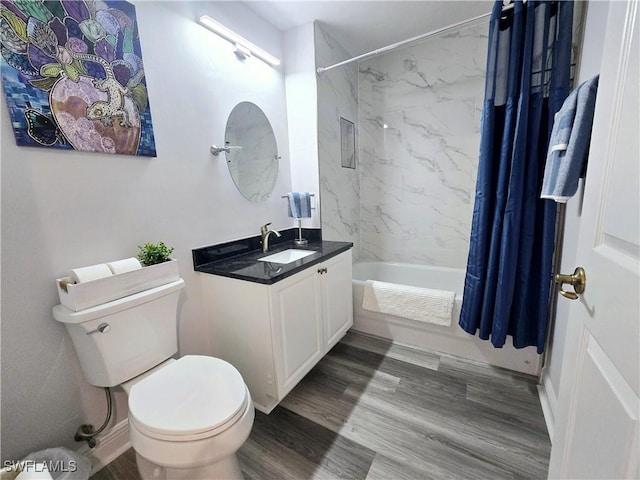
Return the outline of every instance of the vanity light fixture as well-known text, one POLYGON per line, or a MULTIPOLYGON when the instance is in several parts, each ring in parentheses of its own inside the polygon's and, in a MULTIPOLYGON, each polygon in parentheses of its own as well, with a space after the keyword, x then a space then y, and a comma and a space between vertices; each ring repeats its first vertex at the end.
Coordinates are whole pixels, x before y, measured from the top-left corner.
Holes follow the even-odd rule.
POLYGON ((251 55, 253 55, 273 66, 280 65, 280 60, 228 28, 224 26, 207 15, 204 15, 199 18, 199 23, 211 30, 232 43, 236 46, 235 52, 238 57, 242 59, 246 58, 251 55))

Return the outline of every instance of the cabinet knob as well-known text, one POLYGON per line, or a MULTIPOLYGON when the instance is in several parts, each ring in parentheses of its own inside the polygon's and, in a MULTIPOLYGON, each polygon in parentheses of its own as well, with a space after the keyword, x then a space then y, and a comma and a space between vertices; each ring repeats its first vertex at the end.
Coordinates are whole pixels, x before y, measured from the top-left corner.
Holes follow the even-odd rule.
POLYGON ((320 274, 327 273, 327 268, 325 267, 321 268, 318 268, 317 272, 320 274))

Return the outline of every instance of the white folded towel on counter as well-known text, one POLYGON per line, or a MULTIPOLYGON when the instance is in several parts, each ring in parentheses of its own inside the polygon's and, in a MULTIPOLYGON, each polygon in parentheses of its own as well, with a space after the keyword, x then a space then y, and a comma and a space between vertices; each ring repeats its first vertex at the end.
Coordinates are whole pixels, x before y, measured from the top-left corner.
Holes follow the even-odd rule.
POLYGON ((454 292, 417 287, 367 280, 365 285, 362 308, 371 311, 383 313, 418 321, 443 326, 451 326, 453 307, 455 296, 454 292))

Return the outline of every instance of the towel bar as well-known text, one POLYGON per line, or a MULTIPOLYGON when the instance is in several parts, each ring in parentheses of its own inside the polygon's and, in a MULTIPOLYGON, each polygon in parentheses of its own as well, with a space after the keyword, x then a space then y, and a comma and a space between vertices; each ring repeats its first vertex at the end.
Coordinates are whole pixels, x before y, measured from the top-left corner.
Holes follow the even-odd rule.
MULTIPOLYGON (((315 204, 316 203, 312 202, 311 210, 315 210, 316 209, 315 204)), ((315 197, 315 195, 314 193, 310 193, 310 194, 311 197, 315 197)), ((282 195, 281 198, 287 198, 287 195, 282 195)))

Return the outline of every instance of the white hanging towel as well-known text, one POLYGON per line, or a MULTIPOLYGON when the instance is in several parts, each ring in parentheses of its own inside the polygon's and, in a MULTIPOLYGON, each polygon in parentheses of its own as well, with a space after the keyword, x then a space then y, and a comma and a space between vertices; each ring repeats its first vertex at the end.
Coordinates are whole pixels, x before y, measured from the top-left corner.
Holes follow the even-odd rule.
POLYGON ((451 326, 453 307, 455 296, 454 292, 416 287, 368 280, 365 284, 362 308, 367 310, 396 316, 422 322, 443 326, 451 326))

